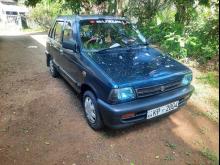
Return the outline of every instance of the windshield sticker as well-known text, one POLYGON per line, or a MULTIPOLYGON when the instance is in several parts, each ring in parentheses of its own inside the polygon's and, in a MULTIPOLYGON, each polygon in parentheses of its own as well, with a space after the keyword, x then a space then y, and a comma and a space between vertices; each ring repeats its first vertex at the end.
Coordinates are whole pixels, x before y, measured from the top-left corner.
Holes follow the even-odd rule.
POLYGON ((127 21, 117 20, 96 20, 96 23, 116 23, 127 24, 127 21))
POLYGON ((96 21, 92 20, 89 22, 92 24, 96 23, 96 21))

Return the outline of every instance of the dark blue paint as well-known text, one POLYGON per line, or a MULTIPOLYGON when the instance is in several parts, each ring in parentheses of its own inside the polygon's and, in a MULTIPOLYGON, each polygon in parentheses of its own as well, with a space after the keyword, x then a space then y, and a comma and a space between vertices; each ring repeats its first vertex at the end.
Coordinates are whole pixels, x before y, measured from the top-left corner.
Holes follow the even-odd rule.
POLYGON ((120 87, 129 85, 131 86, 138 87, 143 85, 147 86, 148 84, 149 86, 168 82, 174 80, 180 80, 185 73, 190 72, 188 68, 154 48, 150 46, 145 47, 121 49, 121 48, 102 52, 98 53, 88 53, 88 55, 116 84, 116 85, 120 87))
POLYGON ((164 93, 123 103, 112 105, 108 100, 109 94, 113 88, 132 87, 135 89, 140 88, 154 86, 182 80, 183 76, 187 73, 191 73, 190 69, 170 57, 159 50, 150 45, 124 48, 118 48, 106 50, 98 52, 90 52, 82 49, 79 33, 80 24, 79 23, 80 20, 113 19, 126 20, 122 18, 107 16, 67 16, 56 18, 60 21, 71 21, 73 24, 73 38, 77 44, 77 49, 72 51, 66 50, 62 48, 62 43, 57 43, 53 40, 52 35, 53 29, 50 30, 48 37, 46 54, 52 56, 58 70, 77 91, 80 92, 83 85, 87 85, 92 89, 96 96, 99 110, 106 125, 116 128, 131 125, 138 122, 146 120, 146 117, 136 119, 126 122, 121 120, 121 115, 130 112, 135 112, 141 115, 147 112, 147 110, 170 103, 170 102, 182 99, 183 101, 182 105, 184 105, 191 95, 193 91, 193 87, 189 85, 164 93), (59 54, 61 49, 63 50, 63 55, 59 54), (86 77, 81 73, 84 71, 86 72, 86 77))

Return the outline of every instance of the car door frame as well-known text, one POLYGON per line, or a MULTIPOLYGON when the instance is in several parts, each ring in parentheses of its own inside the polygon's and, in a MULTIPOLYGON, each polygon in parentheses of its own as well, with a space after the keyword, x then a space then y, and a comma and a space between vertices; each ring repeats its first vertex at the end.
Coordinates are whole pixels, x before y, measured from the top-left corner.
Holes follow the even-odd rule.
MULTIPOLYGON (((79 49, 77 49, 79 43, 77 43, 78 38, 77 33, 77 26, 76 28, 77 23, 75 19, 70 20, 68 18, 64 20, 62 35, 62 41, 61 45, 63 45, 64 33, 65 27, 67 22, 70 22, 71 24, 72 34, 72 38, 76 45, 76 51, 63 48, 63 46, 61 46, 62 57, 61 61, 62 60, 61 64, 60 69, 67 81, 73 86, 75 90, 79 92, 80 90, 81 84, 83 83, 83 79, 84 77, 82 73, 83 63, 82 65, 81 56, 79 49)), ((74 45, 74 42, 73 43, 74 45)))
POLYGON ((60 59, 61 54, 62 55, 61 47, 62 47, 63 31, 64 19, 63 21, 63 19, 56 19, 56 22, 55 20, 50 36, 51 34, 50 39, 50 54, 52 55, 53 61, 58 68, 60 67, 59 61, 60 59), (62 26, 60 34, 60 39, 59 43, 57 40, 56 42, 55 35, 56 32, 53 31, 56 29, 57 22, 62 22, 63 24, 60 26, 62 26))

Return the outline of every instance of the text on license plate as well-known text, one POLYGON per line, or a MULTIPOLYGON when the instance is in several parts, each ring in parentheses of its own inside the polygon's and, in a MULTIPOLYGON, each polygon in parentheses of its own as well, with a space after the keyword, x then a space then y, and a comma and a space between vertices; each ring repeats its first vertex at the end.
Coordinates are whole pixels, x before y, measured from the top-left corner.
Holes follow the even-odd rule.
POLYGON ((150 119, 155 117, 169 112, 174 110, 178 108, 179 101, 174 101, 176 102, 173 102, 169 104, 163 106, 150 110, 147 111, 147 119, 150 119))

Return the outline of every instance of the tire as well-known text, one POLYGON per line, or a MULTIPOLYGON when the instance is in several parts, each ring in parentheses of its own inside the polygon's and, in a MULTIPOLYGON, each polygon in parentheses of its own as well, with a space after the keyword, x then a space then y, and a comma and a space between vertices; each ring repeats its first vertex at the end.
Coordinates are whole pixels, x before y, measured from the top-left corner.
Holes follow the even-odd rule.
POLYGON ((86 91, 83 95, 83 105, 85 117, 87 121, 87 122, 92 129, 97 130, 101 130, 104 126, 98 109, 97 108, 97 103, 96 98, 92 92, 90 91, 86 91))
POLYGON ((55 78, 58 77, 59 74, 56 68, 52 59, 53 58, 49 58, 49 69, 51 76, 55 78))

